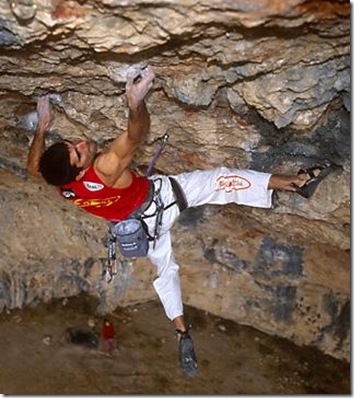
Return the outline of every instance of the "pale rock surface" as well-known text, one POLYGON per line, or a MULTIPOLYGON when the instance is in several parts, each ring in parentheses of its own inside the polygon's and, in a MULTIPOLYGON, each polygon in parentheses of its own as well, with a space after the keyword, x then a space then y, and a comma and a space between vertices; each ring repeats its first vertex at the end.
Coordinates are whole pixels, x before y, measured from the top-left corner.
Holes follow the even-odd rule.
POLYGON ((39 95, 51 93, 55 120, 48 135, 48 144, 65 137, 95 139, 103 149, 126 127, 128 114, 124 92, 124 75, 132 65, 153 64, 157 79, 147 102, 152 116, 152 129, 147 143, 137 154, 135 166, 143 170, 149 163, 159 137, 168 132, 171 138, 155 170, 167 174, 222 165, 288 174, 320 161, 330 160, 340 167, 324 181, 310 200, 288 193, 279 193, 274 199, 274 209, 268 210, 233 206, 188 209, 173 228, 175 253, 180 264, 184 301, 198 308, 293 340, 299 344, 312 344, 333 356, 349 361, 350 346, 350 5, 348 1, 260 0, 236 1, 133 1, 111 0, 83 2, 52 0, 33 0, 34 8, 23 8, 24 1, 18 0, 12 10, 8 1, 0 0, 0 110, 0 189, 1 211, 0 310, 25 306, 58 297, 69 297, 84 291, 100 298, 99 312, 108 312, 119 306, 157 299, 152 287, 156 269, 146 260, 121 260, 115 280, 108 284, 103 277, 106 224, 63 201, 53 189, 26 177, 26 157, 36 124, 35 103, 39 95))

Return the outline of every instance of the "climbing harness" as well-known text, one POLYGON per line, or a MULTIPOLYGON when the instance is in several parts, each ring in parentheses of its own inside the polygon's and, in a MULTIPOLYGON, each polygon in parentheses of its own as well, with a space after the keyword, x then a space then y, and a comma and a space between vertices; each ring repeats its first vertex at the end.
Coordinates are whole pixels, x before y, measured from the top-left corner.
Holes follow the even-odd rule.
MULTIPOLYGON (((130 214, 128 218, 122 221, 109 223, 108 234, 108 243, 107 258, 105 272, 105 280, 109 283, 117 273, 117 261, 116 244, 119 248, 121 253, 124 257, 142 257, 146 256, 149 248, 149 241, 153 241, 155 248, 155 243, 158 238, 162 224, 162 218, 164 207, 160 194, 161 190, 162 180, 158 177, 155 181, 160 180, 160 187, 156 190, 154 182, 150 180, 150 185, 147 197, 142 205, 136 210, 130 214), (147 226, 144 219, 156 216, 156 220, 153 237, 149 234, 147 226), (155 210, 153 214, 144 216, 144 212, 150 207, 153 202, 155 205, 155 210)), ((145 175, 148 178, 158 158, 162 152, 170 135, 166 133, 162 138, 153 156, 145 175)))
MULTIPOLYGON (((153 248, 155 248, 156 243, 160 235, 164 211, 176 204, 181 212, 187 208, 188 204, 184 193, 178 181, 172 177, 168 177, 176 200, 166 206, 163 202, 161 197, 162 179, 158 177, 149 180, 150 185, 147 196, 143 204, 123 221, 111 222, 109 224, 108 256, 106 270, 106 279, 109 283, 117 272, 117 263, 116 244, 119 248, 121 254, 125 257, 145 257, 149 249, 149 242, 153 242, 153 248), (150 234, 145 219, 155 217, 155 223, 152 235, 150 234), (146 210, 151 208, 154 203, 154 211, 150 214, 145 214, 146 210)), ((158 158, 162 152, 170 136, 166 133, 162 138, 153 156, 145 175, 148 178, 158 158)))

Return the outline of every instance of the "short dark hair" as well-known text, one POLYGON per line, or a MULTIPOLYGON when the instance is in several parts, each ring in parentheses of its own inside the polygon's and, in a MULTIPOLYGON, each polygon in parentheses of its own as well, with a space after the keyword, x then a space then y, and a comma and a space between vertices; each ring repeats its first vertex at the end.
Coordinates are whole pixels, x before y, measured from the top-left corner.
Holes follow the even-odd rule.
POLYGON ((59 142, 49 147, 41 156, 39 166, 39 170, 46 181, 50 184, 58 186, 67 184, 75 180, 77 176, 82 169, 77 167, 70 164, 70 156, 68 147, 65 142, 59 142))

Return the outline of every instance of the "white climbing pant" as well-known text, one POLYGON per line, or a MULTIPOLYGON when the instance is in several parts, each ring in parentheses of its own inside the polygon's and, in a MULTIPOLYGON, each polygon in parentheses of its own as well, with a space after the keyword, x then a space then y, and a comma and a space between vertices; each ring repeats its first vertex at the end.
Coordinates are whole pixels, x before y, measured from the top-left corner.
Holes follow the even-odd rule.
MULTIPOLYGON (((231 203, 263 208, 270 208, 272 203, 272 191, 267 188, 271 174, 247 170, 230 169, 223 167, 203 171, 199 170, 172 176, 179 182, 185 194, 189 207, 194 207, 209 204, 221 205, 231 203)), ((148 258, 157 268, 157 277, 153 283, 155 289, 163 305, 167 317, 171 320, 183 314, 183 305, 179 274, 179 267, 175 259, 172 248, 170 230, 180 213, 177 205, 173 205, 163 212, 162 224, 160 235, 153 249, 153 242, 150 243, 148 258)), ((154 181, 155 189, 161 189, 161 197, 165 206, 175 201, 171 185, 167 176, 159 175, 153 175, 150 179, 154 181)), ((155 224, 155 216, 144 219, 149 228, 149 232, 153 237, 155 224)), ((144 215, 152 214, 156 211, 154 203, 145 211, 144 215)))

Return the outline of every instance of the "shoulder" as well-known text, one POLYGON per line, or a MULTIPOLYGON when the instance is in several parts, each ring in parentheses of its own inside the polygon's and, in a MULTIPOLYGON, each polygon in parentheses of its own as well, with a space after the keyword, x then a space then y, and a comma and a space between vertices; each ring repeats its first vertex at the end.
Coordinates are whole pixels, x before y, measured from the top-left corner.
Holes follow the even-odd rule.
POLYGON ((110 176, 116 175, 120 168, 120 160, 116 155, 114 152, 108 151, 109 152, 99 154, 93 163, 93 166, 96 172, 98 172, 98 173, 109 177, 110 176))
POLYGON ((98 156, 94 162, 93 167, 96 174, 106 185, 116 188, 129 185, 131 182, 131 178, 130 170, 122 164, 121 160, 115 154, 111 152, 106 153, 98 156))

